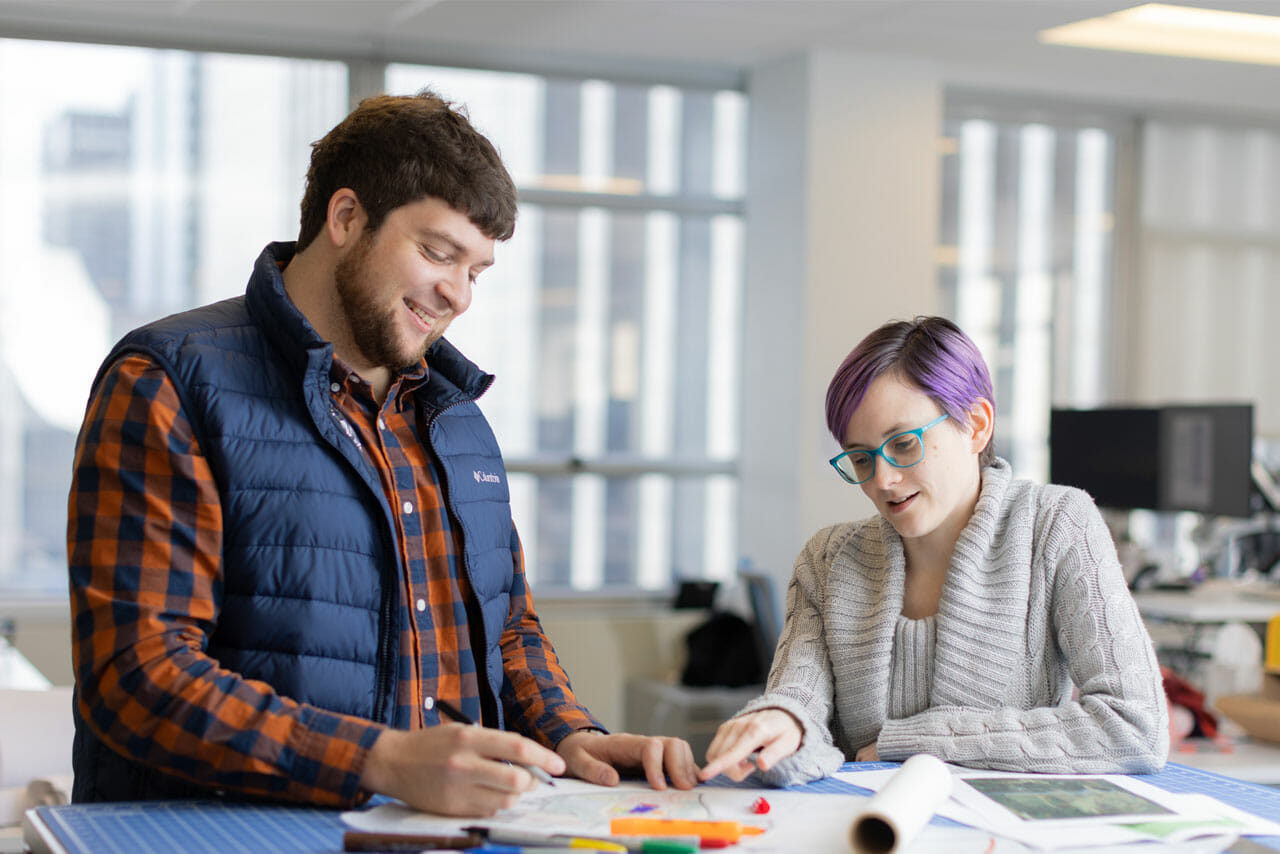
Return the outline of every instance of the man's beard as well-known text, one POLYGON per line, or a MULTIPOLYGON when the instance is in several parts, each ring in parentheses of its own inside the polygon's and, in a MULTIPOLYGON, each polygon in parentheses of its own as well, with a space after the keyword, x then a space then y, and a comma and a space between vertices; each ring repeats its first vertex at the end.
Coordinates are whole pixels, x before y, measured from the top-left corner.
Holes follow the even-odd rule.
POLYGON ((362 356, 372 364, 398 371, 410 368, 421 362, 426 352, 439 336, 431 335, 417 351, 408 352, 400 345, 397 319, 399 305, 383 306, 378 298, 378 287, 369 280, 368 259, 372 251, 373 233, 366 232, 348 255, 338 262, 334 274, 337 295, 355 346, 362 356))

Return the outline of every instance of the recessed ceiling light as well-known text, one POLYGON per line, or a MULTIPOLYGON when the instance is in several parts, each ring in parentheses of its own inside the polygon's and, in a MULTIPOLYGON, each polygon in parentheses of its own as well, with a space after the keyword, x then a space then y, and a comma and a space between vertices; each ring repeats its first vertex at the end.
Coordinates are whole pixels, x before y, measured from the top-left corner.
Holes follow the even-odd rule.
POLYGON ((1053 44, 1257 64, 1280 65, 1280 17, 1155 3, 1149 3, 1110 14, 1044 30, 1038 34, 1040 41, 1053 44))

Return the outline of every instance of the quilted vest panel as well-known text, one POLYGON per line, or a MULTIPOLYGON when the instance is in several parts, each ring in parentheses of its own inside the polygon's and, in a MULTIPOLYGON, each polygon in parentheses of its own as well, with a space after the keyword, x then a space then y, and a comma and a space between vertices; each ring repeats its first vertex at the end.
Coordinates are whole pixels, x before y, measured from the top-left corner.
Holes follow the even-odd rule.
MULTIPOLYGON (((223 564, 219 625, 208 639, 207 652, 232 671, 270 683, 282 696, 405 729, 410 721, 397 718, 394 671, 404 609, 399 600, 400 561, 392 515, 372 466, 343 430, 328 389, 332 347, 319 339, 287 300, 278 273, 260 258, 247 295, 157 321, 125 336, 104 363, 103 370, 127 353, 145 353, 160 362, 173 380, 221 491, 224 529, 223 564), (306 332, 314 340, 296 342, 306 332)), ((479 650, 492 698, 500 696, 502 669, 499 640, 508 613, 513 572, 508 482, 496 439, 473 399, 492 381, 442 339, 429 354, 430 380, 417 396, 417 405, 440 464, 446 499, 463 536, 465 569, 483 613, 484 645, 479 650)), ((184 796, 184 786, 168 775, 142 774, 150 783, 119 781, 127 791, 105 793, 113 799, 184 796)), ((106 748, 81 724, 77 733, 77 753, 96 754, 109 766, 106 748)), ((116 788, 101 778, 92 785, 99 795, 116 788)))

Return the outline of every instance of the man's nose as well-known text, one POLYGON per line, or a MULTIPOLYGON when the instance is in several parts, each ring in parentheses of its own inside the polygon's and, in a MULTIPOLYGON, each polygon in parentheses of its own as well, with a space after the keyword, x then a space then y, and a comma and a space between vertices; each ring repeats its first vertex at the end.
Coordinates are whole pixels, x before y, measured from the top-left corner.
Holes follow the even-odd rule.
POLYGON ((469 273, 464 267, 450 271, 437 282, 437 290, 446 301, 454 314, 460 314, 468 308, 472 298, 472 284, 469 273))

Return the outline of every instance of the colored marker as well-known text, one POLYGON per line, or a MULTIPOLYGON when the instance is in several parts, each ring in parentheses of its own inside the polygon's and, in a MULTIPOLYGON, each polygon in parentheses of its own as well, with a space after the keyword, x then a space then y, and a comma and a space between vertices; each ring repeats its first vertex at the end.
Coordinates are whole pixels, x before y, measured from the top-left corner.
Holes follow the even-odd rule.
POLYGON ((636 817, 623 817, 611 819, 611 834, 618 835, 661 836, 684 835, 698 836, 704 842, 710 839, 723 840, 735 843, 743 836, 761 834, 765 832, 763 828, 742 824, 736 821, 696 820, 667 819, 636 817))
POLYGON ((671 838, 651 837, 641 839, 626 848, 630 852, 640 852, 640 854, 697 854, 701 846, 701 840, 697 837, 675 837, 671 838))
POLYGON ((638 852, 642 854, 692 854, 701 848, 703 840, 695 835, 675 836, 618 837, 614 839, 625 846, 628 852, 638 852))
MULTIPOLYGON (((480 726, 479 722, 472 720, 465 714, 444 700, 437 698, 432 702, 445 716, 456 722, 474 726, 480 726)), ((528 772, 537 780, 550 786, 554 786, 553 777, 541 767, 519 763, 519 766, 528 772)))
POLYGON ((425 849, 449 849, 462 850, 482 843, 482 838, 479 834, 469 833, 465 836, 452 836, 429 834, 409 834, 370 832, 347 830, 343 838, 343 850, 349 852, 375 851, 380 852, 402 851, 407 852, 419 852, 425 849))
POLYGON ((625 852, 629 850, 622 842, 599 838, 574 836, 570 834, 547 834, 513 828, 473 826, 464 828, 465 832, 482 836, 489 845, 502 845, 527 846, 545 851, 547 847, 561 847, 579 850, 586 850, 610 852, 625 852))

